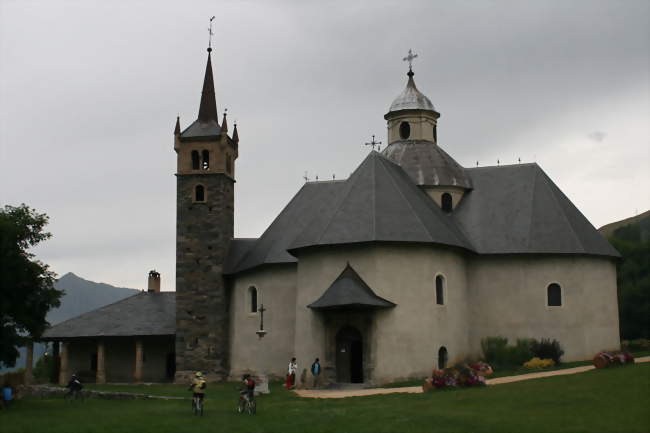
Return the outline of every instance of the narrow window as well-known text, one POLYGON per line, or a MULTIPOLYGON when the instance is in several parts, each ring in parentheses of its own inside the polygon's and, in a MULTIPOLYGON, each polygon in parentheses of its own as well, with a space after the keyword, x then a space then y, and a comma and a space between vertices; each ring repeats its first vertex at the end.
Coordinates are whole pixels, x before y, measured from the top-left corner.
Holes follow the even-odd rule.
POLYGON ((196 185, 195 190, 195 201, 197 202, 201 202, 205 201, 205 195, 204 186, 202 185, 196 185))
POLYGON ((258 310, 257 294, 257 290, 255 287, 251 286, 249 289, 250 297, 250 312, 255 314, 258 310))
POLYGON ((446 368, 448 357, 447 349, 443 346, 439 348, 438 355, 438 369, 442 369, 446 368))
POLYGON ((436 304, 440 305, 444 305, 444 278, 442 275, 438 275, 435 280, 436 284, 436 304))
POLYGON ((433 137, 434 143, 438 144, 437 143, 437 126, 433 126, 433 137))
POLYGON ((561 306, 562 304, 561 293, 561 289, 560 285, 556 283, 551 283, 547 288, 547 306, 561 306))
POLYGON ((209 168, 209 151, 207 150, 203 150, 202 153, 202 169, 204 170, 208 170, 209 168))
POLYGON ((191 153, 192 165, 192 169, 197 170, 200 168, 199 155, 198 151, 194 150, 191 153))
POLYGON ((441 207, 444 212, 450 213, 453 209, 453 200, 451 194, 447 193, 443 193, 441 197, 441 207))
POLYGON ((400 137, 403 139, 408 139, 410 136, 410 126, 408 122, 403 122, 400 124, 399 131, 400 137))

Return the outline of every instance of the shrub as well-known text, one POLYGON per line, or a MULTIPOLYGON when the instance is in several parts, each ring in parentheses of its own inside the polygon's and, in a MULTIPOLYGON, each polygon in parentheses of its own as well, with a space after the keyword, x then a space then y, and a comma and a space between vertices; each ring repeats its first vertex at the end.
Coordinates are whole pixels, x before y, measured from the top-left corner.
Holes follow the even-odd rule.
POLYGON ((487 362, 493 365, 498 369, 512 367, 521 365, 532 357, 531 348, 535 341, 532 339, 518 339, 515 346, 508 346, 508 339, 503 337, 487 337, 481 340, 481 345, 484 357, 487 362))
POLYGON ((33 373, 35 380, 39 383, 46 383, 51 381, 53 377, 55 370, 55 363, 56 361, 53 356, 49 356, 46 352, 37 362, 33 369, 33 373))
POLYGON ((555 364, 560 364, 560 360, 564 352, 559 342, 555 339, 551 341, 550 339, 546 338, 539 341, 533 340, 532 339, 530 349, 533 355, 541 359, 552 359, 555 364))
POLYGON ((604 351, 597 354, 593 359, 593 363, 596 368, 606 368, 628 364, 635 363, 634 357, 628 352, 623 351, 619 351, 609 352, 604 351))
POLYGON ((553 366, 555 365, 554 361, 551 359, 541 359, 537 357, 535 357, 523 364, 525 368, 530 369, 541 369, 553 366))
POLYGON ((621 342, 622 347, 624 350, 633 352, 650 350, 650 339, 639 338, 634 340, 625 340, 621 342))

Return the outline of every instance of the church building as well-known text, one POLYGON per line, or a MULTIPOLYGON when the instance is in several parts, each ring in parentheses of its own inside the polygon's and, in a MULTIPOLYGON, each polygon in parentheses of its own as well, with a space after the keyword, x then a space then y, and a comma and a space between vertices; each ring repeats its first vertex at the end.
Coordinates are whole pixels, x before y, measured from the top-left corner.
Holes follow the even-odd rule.
POLYGON ((347 180, 306 182, 258 239, 234 238, 234 200, 239 138, 236 124, 230 131, 225 111, 219 122, 209 48, 198 118, 184 129, 177 118, 173 146, 177 156, 176 292, 160 292, 160 275, 152 270, 149 276, 149 290, 51 327, 42 338, 54 342, 60 358, 60 381, 65 381, 75 371, 99 382, 187 380, 197 370, 214 380, 237 378, 246 371, 284 377, 289 359, 296 356, 301 370, 320 357, 326 382, 378 384, 429 375, 431 369, 481 354, 481 339, 491 336, 558 339, 565 351, 564 361, 588 359, 600 350, 619 348, 616 266, 619 255, 536 163, 464 168, 445 151, 436 134, 441 115, 416 85, 410 65, 404 90, 393 101, 386 113, 388 144, 382 152, 371 151, 347 180))

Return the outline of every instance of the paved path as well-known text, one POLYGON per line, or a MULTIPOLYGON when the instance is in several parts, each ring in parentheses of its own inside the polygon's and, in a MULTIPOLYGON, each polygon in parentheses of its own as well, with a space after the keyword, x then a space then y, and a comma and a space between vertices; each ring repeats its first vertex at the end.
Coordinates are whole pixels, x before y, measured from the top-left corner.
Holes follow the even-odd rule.
MULTIPOLYGON (((413 387, 387 388, 357 389, 351 390, 295 390, 295 393, 302 397, 309 398, 341 398, 359 396, 365 396, 398 393, 423 393, 421 385, 413 387)), ((580 373, 594 369, 595 367, 591 365, 583 366, 552 371, 531 373, 513 376, 509 376, 486 380, 487 385, 496 385, 546 377, 566 375, 580 373)), ((635 363, 650 362, 650 356, 636 358, 635 363)))

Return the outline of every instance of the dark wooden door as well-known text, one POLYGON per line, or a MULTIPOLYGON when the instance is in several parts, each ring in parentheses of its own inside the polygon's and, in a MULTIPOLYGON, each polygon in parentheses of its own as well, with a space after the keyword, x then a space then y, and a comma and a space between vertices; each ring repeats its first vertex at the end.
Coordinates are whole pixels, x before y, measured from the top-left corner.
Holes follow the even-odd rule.
POLYGON ((361 333, 356 329, 352 327, 344 327, 337 333, 336 344, 336 361, 337 381, 344 383, 363 383, 363 346, 361 333))

